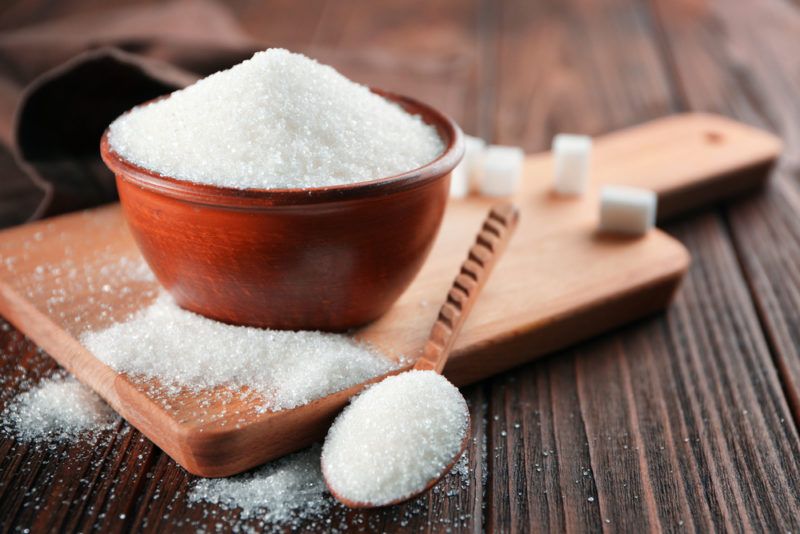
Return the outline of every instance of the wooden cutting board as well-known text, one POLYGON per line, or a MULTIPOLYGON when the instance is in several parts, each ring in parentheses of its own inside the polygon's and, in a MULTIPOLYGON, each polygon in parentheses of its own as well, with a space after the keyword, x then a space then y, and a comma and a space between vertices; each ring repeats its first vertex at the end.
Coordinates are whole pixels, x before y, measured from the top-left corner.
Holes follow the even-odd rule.
MULTIPOLYGON (((596 138, 592 162, 593 191, 581 198, 558 198, 551 193, 552 161, 548 153, 530 156, 526 161, 522 188, 515 200, 521 211, 520 225, 459 338, 444 374, 458 385, 470 383, 666 307, 689 264, 689 255, 682 245, 657 229, 641 239, 597 235, 598 189, 601 184, 633 185, 656 190, 659 198, 660 220, 760 186, 781 150, 781 142, 772 135, 714 115, 679 115, 596 138)), ((118 412, 189 471, 204 476, 228 476, 300 448, 323 436, 333 416, 363 384, 290 410, 257 414, 246 401, 217 405, 211 392, 183 396, 167 405, 148 395, 148 389, 105 366, 77 341, 82 332, 104 328, 152 302, 159 289, 143 263, 116 204, 51 219, 0 232, 0 312, 77 377, 107 400, 118 412)), ((413 358, 421 349, 438 310, 492 200, 477 198, 451 201, 439 235, 425 266, 408 290, 384 317, 355 334, 394 356, 402 354, 413 358)))

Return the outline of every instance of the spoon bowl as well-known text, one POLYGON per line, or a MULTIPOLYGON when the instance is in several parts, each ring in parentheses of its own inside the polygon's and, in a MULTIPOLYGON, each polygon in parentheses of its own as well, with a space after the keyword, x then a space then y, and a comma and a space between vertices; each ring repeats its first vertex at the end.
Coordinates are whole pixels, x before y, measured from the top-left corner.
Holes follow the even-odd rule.
POLYGON ((340 494, 328 483, 329 477, 326 472, 325 463, 322 464, 322 473, 329 491, 334 498, 349 508, 356 509, 367 509, 371 508, 392 506, 406 501, 426 492, 439 482, 446 474, 450 472, 459 461, 465 452, 471 436, 469 429, 471 426, 471 418, 468 413, 466 421, 468 431, 464 435, 458 453, 454 455, 452 460, 443 470, 441 475, 433 477, 428 481, 422 489, 408 496, 402 497, 377 505, 378 504, 362 501, 352 500, 340 494))

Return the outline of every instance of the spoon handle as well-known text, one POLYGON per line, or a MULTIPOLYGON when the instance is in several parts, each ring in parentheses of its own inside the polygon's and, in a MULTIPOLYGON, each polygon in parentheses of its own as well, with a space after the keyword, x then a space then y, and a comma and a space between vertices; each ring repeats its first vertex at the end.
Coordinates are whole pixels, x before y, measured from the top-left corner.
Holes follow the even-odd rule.
POLYGON ((504 251, 511 236, 516 228, 519 217, 519 211, 514 205, 507 203, 493 206, 484 221, 476 240, 453 283, 445 301, 441 308, 427 340, 422 354, 413 367, 417 370, 432 370, 440 374, 444 367, 460 331, 489 276, 494 266, 504 251))

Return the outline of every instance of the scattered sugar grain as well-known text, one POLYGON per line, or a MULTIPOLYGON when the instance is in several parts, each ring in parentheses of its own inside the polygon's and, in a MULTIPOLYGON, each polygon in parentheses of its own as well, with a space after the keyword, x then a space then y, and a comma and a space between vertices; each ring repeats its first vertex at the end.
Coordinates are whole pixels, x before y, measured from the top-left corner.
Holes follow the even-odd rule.
POLYGON ((630 235, 643 235, 655 225, 657 205, 657 197, 655 192, 649 190, 624 186, 604 186, 601 191, 601 199, 599 228, 601 232, 619 233, 630 235))
POLYGON ((96 357, 117 371, 145 378, 157 378, 162 384, 170 386, 197 391, 223 386, 248 389, 262 398, 262 410, 281 410, 295 407, 385 373, 395 367, 395 363, 373 349, 344 335, 307 331, 282 331, 230 325, 212 320, 182 309, 166 294, 161 294, 155 302, 126 321, 115 324, 104 330, 85 333, 81 341, 96 357))
POLYGON ((226 509, 239 509, 241 519, 260 519, 266 522, 299 525, 300 521, 319 519, 327 513, 334 501, 327 492, 320 468, 320 446, 316 445, 306 450, 285 457, 260 467, 250 472, 228 478, 200 479, 189 492, 188 498, 191 503, 205 502, 217 504, 226 509))
POLYGON ((431 371, 410 371, 386 379, 368 389, 352 401, 330 428, 322 452, 322 464, 326 479, 334 494, 349 501, 381 505, 406 498, 422 490, 432 480, 438 478, 453 461, 460 450, 468 430, 469 415, 466 403, 457 388, 440 375, 431 371))
POLYGON ((51 441, 73 441, 86 432, 104 430, 112 427, 119 420, 114 411, 97 395, 70 375, 61 374, 45 379, 33 388, 20 394, 12 400, 1 415, 3 428, 20 440, 26 442, 51 441))
MULTIPOLYGON (((277 530, 287 528, 291 530, 324 526, 326 530, 332 528, 328 518, 341 506, 328 492, 320 467, 321 445, 315 445, 310 448, 274 461, 246 473, 226 478, 198 479, 187 493, 190 505, 216 504, 225 510, 239 510, 236 516, 219 516, 225 525, 235 531, 253 531, 266 528, 277 530)), ((470 484, 469 458, 466 452, 454 466, 443 482, 433 490, 455 486, 465 490, 470 484)), ((428 502, 423 498, 408 504, 404 509, 406 519, 425 513, 428 509, 420 504, 428 502)), ((455 490, 445 492, 447 498, 460 494, 455 490)), ((213 510, 206 509, 206 514, 216 515, 213 510)), ((469 514, 462 516, 462 521, 469 518, 469 514)))
POLYGON ((435 128, 363 86, 349 80, 333 69, 305 56, 280 49, 268 49, 229 69, 211 75, 158 101, 140 106, 121 116, 110 125, 109 141, 114 150, 127 159, 152 171, 186 181, 237 188, 302 188, 348 184, 381 178, 412 170, 433 161, 445 147, 435 128))
POLYGON ((480 193, 485 196, 498 197, 511 196, 517 191, 521 179, 524 160, 524 152, 520 147, 492 145, 485 150, 479 184, 480 193))
POLYGON ((561 195, 575 196, 581 195, 586 191, 589 181, 589 168, 592 145, 592 140, 589 136, 569 134, 558 134, 553 138, 552 148, 555 165, 554 190, 561 195))
POLYGON ((465 452, 456 463, 451 470, 450 474, 458 477, 463 488, 464 487, 469 486, 470 482, 469 457, 467 453, 465 452))

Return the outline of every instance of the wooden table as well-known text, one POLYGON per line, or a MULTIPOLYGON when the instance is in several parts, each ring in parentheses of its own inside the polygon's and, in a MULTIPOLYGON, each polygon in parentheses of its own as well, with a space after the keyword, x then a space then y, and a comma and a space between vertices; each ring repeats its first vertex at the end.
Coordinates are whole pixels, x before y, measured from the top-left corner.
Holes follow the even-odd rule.
MULTIPOLYGON (((468 132, 498 143, 521 145, 528 151, 544 150, 557 131, 596 134, 683 110, 716 111, 776 132, 787 141, 786 152, 767 192, 670 224, 666 229, 686 244, 694 257, 691 270, 670 311, 465 389, 471 405, 475 441, 469 448, 471 484, 452 484, 407 506, 366 513, 335 510, 330 524, 360 530, 451 529, 455 531, 600 530, 635 532, 654 530, 800 531, 800 192, 800 5, 782 0, 620 0, 416 1, 285 1, 233 3, 241 22, 268 45, 298 49, 335 65, 352 78, 416 96, 450 112, 468 132)), ((41 450, 0 439, 0 530, 192 530, 198 525, 213 527, 226 513, 205 517, 203 507, 187 508, 184 496, 192 477, 135 431, 111 433, 108 444, 94 448, 79 444, 41 450)), ((55 364, 5 323, 0 330, 0 404, 13 397, 22 369, 35 376, 51 369, 55 364)), ((94 1, 73 0, 56 3, 36 2, 8 8, 2 15, 4 28, 94 7, 94 1)))

